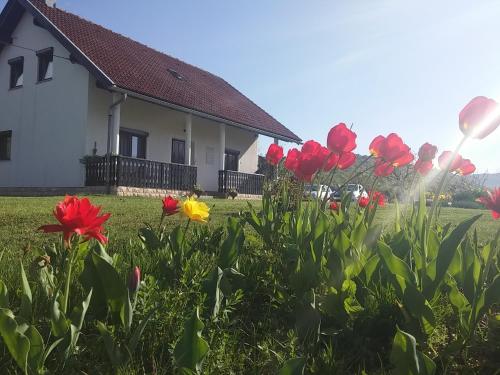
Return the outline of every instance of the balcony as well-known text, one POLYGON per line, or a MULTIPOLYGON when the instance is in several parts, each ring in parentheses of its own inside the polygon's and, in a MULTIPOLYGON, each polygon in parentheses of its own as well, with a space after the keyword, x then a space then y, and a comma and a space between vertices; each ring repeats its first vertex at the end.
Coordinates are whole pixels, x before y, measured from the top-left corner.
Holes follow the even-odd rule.
POLYGON ((120 186, 172 190, 187 191, 191 190, 197 181, 197 168, 193 166, 160 162, 115 155, 109 158, 103 157, 95 157, 89 158, 86 162, 86 173, 85 182, 86 186, 107 186, 107 176, 109 170, 109 186, 120 186))
POLYGON ((219 170, 219 193, 226 193, 232 190, 236 190, 239 194, 262 195, 265 178, 265 176, 261 174, 251 174, 234 171, 226 170, 219 170))

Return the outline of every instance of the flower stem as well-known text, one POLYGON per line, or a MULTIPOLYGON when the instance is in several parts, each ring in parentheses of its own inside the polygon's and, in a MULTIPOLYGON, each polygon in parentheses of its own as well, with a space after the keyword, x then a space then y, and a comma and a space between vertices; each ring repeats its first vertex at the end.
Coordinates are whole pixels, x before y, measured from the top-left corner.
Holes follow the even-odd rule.
POLYGON ((429 234, 432 227, 436 209, 439 201, 439 197, 443 189, 448 176, 449 170, 450 167, 459 151, 465 142, 469 138, 466 136, 464 136, 458 145, 449 159, 446 163, 443 173, 442 177, 438 186, 438 189, 434 197, 433 203, 432 205, 428 223, 428 228, 427 233, 429 234))
POLYGON ((187 232, 191 221, 192 220, 188 218, 188 220, 184 229, 183 238, 181 244, 181 251, 183 251, 185 241, 187 232))
POLYGON ((67 314, 68 303, 69 299, 69 293, 72 275, 72 270, 76 251, 74 248, 74 251, 70 254, 68 268, 66 275, 65 285, 64 298, 63 303, 62 310, 64 314, 67 314))

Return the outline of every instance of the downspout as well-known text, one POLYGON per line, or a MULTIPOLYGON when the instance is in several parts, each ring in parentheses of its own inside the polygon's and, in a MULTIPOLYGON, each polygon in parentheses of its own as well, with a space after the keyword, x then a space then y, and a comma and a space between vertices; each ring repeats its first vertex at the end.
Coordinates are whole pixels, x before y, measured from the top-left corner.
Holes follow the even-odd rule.
POLYGON ((111 104, 108 111, 108 133, 107 142, 106 165, 106 180, 107 194, 111 194, 111 174, 110 176, 111 170, 110 166, 111 160, 111 151, 112 139, 111 141, 112 133, 112 122, 113 112, 114 108, 121 104, 127 100, 128 94, 126 93, 122 93, 121 98, 111 104))

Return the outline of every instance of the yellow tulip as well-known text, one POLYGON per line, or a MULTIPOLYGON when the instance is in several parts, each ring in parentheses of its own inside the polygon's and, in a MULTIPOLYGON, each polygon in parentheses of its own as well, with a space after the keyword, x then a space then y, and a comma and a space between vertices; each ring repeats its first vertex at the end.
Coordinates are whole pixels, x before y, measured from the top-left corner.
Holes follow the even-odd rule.
POLYGON ((182 208, 184 213, 190 220, 200 222, 206 222, 206 220, 209 216, 209 208, 206 204, 202 202, 198 202, 194 197, 187 198, 182 204, 182 208))

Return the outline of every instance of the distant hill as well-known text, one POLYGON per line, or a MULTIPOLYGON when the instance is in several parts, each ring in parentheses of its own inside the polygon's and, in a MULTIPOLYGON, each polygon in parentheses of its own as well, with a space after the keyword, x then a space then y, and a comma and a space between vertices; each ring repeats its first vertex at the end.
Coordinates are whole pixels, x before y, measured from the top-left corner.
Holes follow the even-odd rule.
POLYGON ((482 182, 484 178, 484 185, 489 188, 498 187, 500 186, 500 173, 489 174, 487 173, 485 174, 476 174, 477 178, 482 182))

